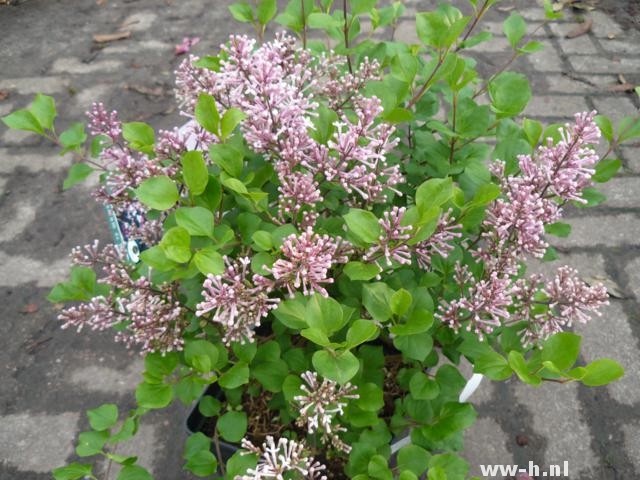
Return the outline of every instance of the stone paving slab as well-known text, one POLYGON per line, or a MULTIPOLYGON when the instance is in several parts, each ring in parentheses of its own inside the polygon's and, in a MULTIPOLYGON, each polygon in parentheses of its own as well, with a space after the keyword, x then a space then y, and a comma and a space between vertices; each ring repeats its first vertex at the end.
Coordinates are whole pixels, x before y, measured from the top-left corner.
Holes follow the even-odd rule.
MULTIPOLYGON (((70 161, 34 137, 0 128, 0 338, 5 339, 0 350, 0 479, 50 479, 49 469, 74 459, 72 440, 88 425, 83 412, 104 402, 116 402, 122 410, 133 406, 132 391, 142 367, 140 356, 113 342, 110 333, 60 331, 55 308, 44 300, 48 287, 64 276, 71 247, 109 237, 103 213, 83 188, 64 193, 60 188, 70 161), (21 313, 29 303, 38 306, 34 313, 21 313)), ((585 334, 584 360, 610 355, 627 366, 628 376, 616 385, 595 389, 549 385, 534 390, 512 381, 495 384, 484 382, 473 398, 480 414, 477 424, 468 432, 466 456, 476 474, 480 463, 557 463, 569 459, 572 480, 632 480, 640 477, 640 320, 638 316, 640 293, 640 146, 640 142, 614 151, 626 166, 621 176, 603 188, 611 201, 595 209, 567 211, 574 235, 553 242, 564 256, 561 262, 534 267, 544 272, 565 262, 580 269, 587 278, 606 278, 622 298, 614 300, 603 316, 578 329, 585 334), (527 439, 526 446, 515 443, 518 435, 527 439)), ((232 0, 108 0, 102 8, 94 2, 29 0, 16 7, 0 7, 0 90, 9 90, 9 97, 0 103, 0 116, 26 103, 36 91, 55 96, 64 126, 77 119, 94 99, 120 111, 127 120, 145 120, 160 129, 175 125, 178 117, 171 95, 172 72, 178 63, 171 50, 185 35, 203 38, 193 51, 198 54, 210 53, 233 31, 250 32, 232 21, 226 7, 232 0), (124 23, 133 37, 96 50, 91 43, 92 34, 113 32, 124 23), (140 94, 160 87, 160 95, 140 94)), ((525 114, 544 121, 568 121, 574 110, 596 108, 615 119, 637 113, 639 102, 633 95, 608 91, 622 72, 629 81, 640 83, 640 33, 624 29, 611 17, 596 9, 591 33, 571 40, 563 37, 577 22, 571 17, 540 29, 535 38, 545 44, 545 51, 517 61, 514 67, 530 74, 535 98, 525 114)), ((181 452, 175 448, 185 436, 184 422, 186 407, 177 405, 166 411, 145 417, 140 437, 118 453, 138 454, 159 480, 191 478, 181 470, 181 452)), ((544 19, 541 9, 530 0, 503 0, 481 27, 495 34, 492 40, 471 50, 483 74, 494 72, 510 57, 501 24, 513 7, 536 25, 544 19)), ((407 12, 396 33, 398 39, 418 43, 409 15, 435 6, 436 0, 406 1, 407 12)))

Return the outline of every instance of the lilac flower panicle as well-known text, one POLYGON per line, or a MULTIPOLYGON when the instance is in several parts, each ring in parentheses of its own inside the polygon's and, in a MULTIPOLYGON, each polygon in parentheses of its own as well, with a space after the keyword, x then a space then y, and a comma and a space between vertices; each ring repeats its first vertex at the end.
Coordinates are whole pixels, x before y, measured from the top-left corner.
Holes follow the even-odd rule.
POLYGON ((548 299, 549 310, 544 314, 540 314, 530 319, 529 327, 524 332, 525 343, 533 343, 543 340, 556 333, 563 331, 565 327, 570 327, 575 323, 586 323, 593 314, 600 316, 599 309, 609 304, 606 288, 601 284, 590 286, 578 277, 578 272, 571 267, 563 266, 558 269, 554 277, 543 284, 542 292, 548 299))
POLYGON ((321 71, 334 71, 324 64, 313 69, 309 52, 296 47, 295 38, 279 33, 275 39, 256 48, 255 40, 239 35, 232 35, 227 44, 220 46, 226 55, 218 72, 197 68, 192 64, 198 59, 192 56, 178 67, 176 94, 181 105, 190 116, 200 93, 211 94, 216 100, 220 111, 233 107, 242 110, 247 116, 240 126, 251 149, 271 159, 282 183, 301 166, 313 174, 322 174, 326 180, 339 183, 347 192, 359 195, 368 202, 384 201, 386 188, 399 193, 394 186, 404 181, 398 165, 388 165, 386 156, 400 140, 392 137, 395 129, 390 125, 377 120, 382 110, 380 100, 356 94, 349 98, 351 107, 355 110, 358 121, 354 123, 345 114, 335 125, 336 131, 328 146, 337 150, 338 156, 329 155, 326 147, 316 142, 309 134, 318 104, 314 99, 314 91, 321 97, 336 91, 338 85, 352 85, 360 89, 379 69, 379 64, 365 59, 357 73, 346 79, 339 80, 335 74, 323 75, 321 71))
POLYGON ((287 478, 295 478, 299 475, 302 479, 315 480, 326 480, 325 472, 326 466, 316 461, 308 455, 304 444, 287 438, 278 438, 277 444, 272 436, 267 436, 264 443, 260 446, 255 445, 247 439, 243 439, 241 443, 242 448, 248 453, 252 453, 258 455, 258 463, 255 469, 250 469, 243 475, 237 475, 234 480, 257 480, 270 479, 283 480, 287 478))
POLYGON ((413 249, 417 257, 417 262, 420 268, 427 270, 431 267, 431 260, 434 253, 439 255, 444 258, 447 258, 449 254, 454 248, 453 241, 458 238, 462 238, 462 226, 456 222, 452 217, 452 209, 442 215, 439 219, 434 233, 427 239, 416 244, 413 249))
POLYGON ((306 296, 316 292, 326 297, 328 293, 322 285, 333 283, 333 279, 328 277, 328 272, 335 263, 346 263, 349 259, 344 253, 344 248, 343 240, 339 238, 334 239, 326 235, 318 235, 310 227, 300 235, 292 234, 284 240, 281 250, 284 258, 276 260, 270 270, 277 283, 285 286, 292 297, 300 287, 306 296))
POLYGON ((323 434, 323 441, 329 442, 337 449, 346 453, 350 453, 351 447, 343 442, 337 434, 347 430, 335 421, 338 415, 343 415, 349 400, 359 398, 359 394, 353 393, 358 389, 349 383, 340 386, 335 382, 324 378, 321 383, 316 372, 308 371, 300 375, 305 382, 301 386, 303 394, 294 397, 294 401, 299 407, 300 415, 295 423, 299 426, 307 428, 308 433, 312 434, 319 431, 323 434))
POLYGON ((524 334, 527 343, 543 339, 575 321, 585 321, 589 312, 593 312, 606 303, 606 291, 601 287, 589 287, 577 278, 576 271, 561 269, 555 279, 544 287, 543 291, 550 299, 549 315, 534 314, 534 304, 526 296, 532 297, 542 279, 533 276, 529 281, 515 280, 519 265, 527 255, 542 257, 548 246, 544 238, 544 227, 561 219, 561 203, 572 200, 581 202, 583 189, 591 184, 591 177, 595 172, 594 168, 599 158, 591 146, 599 141, 600 132, 594 121, 595 112, 576 113, 574 126, 567 124, 561 131, 560 141, 554 145, 550 138, 546 146, 540 146, 534 155, 519 155, 520 175, 505 176, 504 162, 495 162, 491 167, 492 173, 500 179, 505 196, 493 202, 487 210, 486 218, 482 226, 484 245, 472 253, 484 262, 484 277, 468 288, 461 298, 441 305, 437 314, 442 321, 457 330, 463 321, 469 321, 467 329, 475 331, 481 337, 512 317, 509 311, 520 312, 514 316, 530 324, 524 334))
POLYGON ((389 211, 384 212, 383 217, 378 222, 382 231, 377 243, 371 246, 363 256, 363 260, 368 261, 376 261, 376 258, 381 255, 386 259, 387 266, 391 266, 394 261, 401 265, 411 264, 411 249, 406 243, 411 237, 412 225, 404 226, 402 224, 406 211, 406 207, 394 207, 389 211))
POLYGON ((290 175, 282 177, 278 188, 279 194, 279 202, 280 218, 284 221, 285 218, 290 218, 295 221, 304 207, 313 208, 315 204, 322 201, 322 197, 317 183, 310 174, 306 174, 299 172, 295 172, 290 175))
POLYGON ((122 124, 118 118, 117 111, 107 112, 103 104, 104 103, 93 103, 91 111, 85 112, 89 119, 88 129, 93 136, 105 135, 111 138, 111 140, 115 142, 120 136, 122 132, 122 124))
POLYGON ((215 275, 209 274, 203 285, 203 301, 196 306, 196 315, 200 317, 213 311, 212 321, 221 324, 224 332, 223 342, 228 345, 232 342, 252 342, 255 335, 254 329, 260 325, 262 318, 266 317, 270 310, 277 307, 279 300, 275 298, 270 298, 269 294, 273 287, 271 283, 263 277, 255 275, 250 280, 249 275, 250 258, 245 257, 232 261, 225 256, 226 269, 222 275, 215 275))

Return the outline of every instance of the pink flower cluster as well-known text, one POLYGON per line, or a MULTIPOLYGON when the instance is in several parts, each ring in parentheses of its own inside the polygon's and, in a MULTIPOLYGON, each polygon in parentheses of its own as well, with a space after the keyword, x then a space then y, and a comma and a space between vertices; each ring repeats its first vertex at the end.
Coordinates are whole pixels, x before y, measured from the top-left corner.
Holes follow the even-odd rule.
MULTIPOLYGON (((329 64, 312 65, 312 58, 308 51, 296 47, 294 38, 280 33, 275 39, 256 48, 255 41, 245 36, 231 36, 228 44, 220 46, 225 55, 218 72, 194 67, 195 57, 191 57, 177 69, 177 96, 181 105, 191 114, 200 93, 208 93, 215 98, 221 110, 232 107, 239 108, 247 115, 241 126, 245 138, 253 150, 273 160, 282 188, 281 201, 285 206, 290 205, 298 212, 306 205, 312 208, 320 194, 312 194, 314 181, 306 181, 303 196, 292 181, 291 173, 300 172, 303 176, 320 174, 326 181, 339 183, 349 194, 356 193, 366 202, 376 202, 385 200, 384 191, 404 181, 398 165, 388 165, 386 154, 397 145, 398 140, 392 138, 395 129, 391 125, 377 121, 382 109, 378 98, 366 98, 357 90, 351 91, 348 98, 349 104, 355 111, 356 122, 345 115, 335 124, 335 132, 326 145, 317 142, 310 134, 318 105, 314 100, 314 91, 319 95, 330 94, 342 84, 329 64)), ((366 80, 373 77, 378 64, 367 60, 363 62, 362 69, 351 76, 347 83, 362 88, 366 80)))
POLYGON ((173 284, 154 285, 145 277, 134 278, 131 266, 126 264, 123 254, 111 244, 100 250, 96 241, 94 244, 74 249, 72 253, 72 261, 77 265, 93 267, 100 266, 106 275, 99 281, 110 286, 111 292, 108 297, 98 296, 85 303, 65 309, 59 316, 64 328, 72 326, 80 330, 86 326, 94 330, 103 330, 122 323, 125 328, 116 334, 116 340, 124 342, 129 346, 140 346, 142 353, 158 351, 165 352, 182 349, 185 324, 185 312, 176 297, 173 284))
MULTIPOLYGON (((567 125, 561 131, 561 139, 555 146, 549 138, 547 145, 539 147, 535 156, 527 155, 519 155, 520 175, 502 176, 502 188, 507 198, 496 200, 488 210, 483 235, 488 244, 486 248, 478 250, 478 255, 486 262, 500 262, 502 271, 512 273, 516 267, 517 260, 527 254, 542 258, 548 246, 544 239, 544 225, 555 222, 561 217, 562 211, 559 203, 573 200, 582 201, 581 194, 582 190, 591 184, 591 177, 595 172, 594 168, 599 158, 591 146, 599 141, 600 132, 594 121, 595 112, 575 114, 575 125, 567 125)), ((494 169, 494 173, 501 173, 502 165, 497 165, 494 169)))
POLYGON ((528 321, 528 326, 523 335, 524 343, 534 343, 556 333, 563 331, 564 327, 571 327, 574 322, 585 323, 590 319, 591 314, 601 315, 598 309, 609 304, 606 288, 600 284, 590 286, 578 277, 578 272, 572 268, 565 266, 558 269, 554 278, 540 285, 541 281, 540 277, 534 275, 528 281, 521 281, 514 289, 514 296, 522 302, 522 306, 516 310, 521 318, 528 321), (535 303, 529 293, 539 286, 545 299, 540 302, 549 306, 544 313, 532 313, 531 303, 535 303))
MULTIPOLYGON (((181 148, 181 142, 176 133, 163 132, 158 146, 165 155, 152 159, 145 155, 135 152, 124 146, 121 136, 122 132, 122 125, 115 111, 107 113, 102 103, 94 103, 91 111, 87 112, 89 119, 89 130, 94 135, 107 135, 110 139, 110 145, 106 145, 100 154, 100 160, 107 175, 104 183, 93 192, 94 197, 103 204, 111 206, 118 214, 126 216, 131 220, 128 226, 130 231, 124 232, 129 238, 141 240, 149 245, 157 242, 161 234, 161 224, 157 221, 147 220, 146 215, 147 209, 131 195, 131 191, 148 178, 160 175, 174 175, 177 170, 175 165, 165 166, 159 161, 169 159, 169 144, 176 149, 176 154, 181 148)), ((172 160, 176 161, 175 155, 172 160)))
POLYGON ((243 439, 241 443, 243 449, 258 456, 258 463, 255 469, 248 469, 245 474, 236 476, 235 480, 254 480, 273 479, 282 480, 286 478, 303 478, 309 480, 324 480, 328 478, 322 473, 326 470, 326 466, 314 460, 308 453, 304 443, 281 437, 276 443, 272 436, 267 436, 261 447, 256 446, 249 440, 243 439))
POLYGON ((465 322, 469 322, 466 328, 479 334, 488 333, 508 319, 518 320, 517 312, 530 323, 524 334, 526 341, 543 339, 569 325, 575 320, 586 321, 589 312, 595 312, 606 303, 606 292, 603 286, 589 287, 578 279, 575 271, 566 267, 560 268, 554 280, 546 284, 542 291, 551 299, 547 314, 531 316, 531 299, 542 279, 536 277, 527 282, 512 280, 517 275, 519 263, 528 255, 542 258, 548 246, 544 239, 544 226, 561 218, 561 204, 571 200, 582 201, 581 192, 591 181, 598 158, 591 146, 599 141, 600 132, 594 121, 595 112, 575 114, 575 125, 567 125, 561 131, 561 139, 555 146, 550 140, 538 149, 535 156, 519 155, 520 175, 503 176, 504 164, 498 163, 493 166, 494 174, 501 178, 505 198, 496 200, 488 209, 482 236, 487 244, 473 253, 484 262, 484 276, 468 288, 461 286, 463 296, 440 306, 438 316, 445 323, 456 330, 465 322))
POLYGON ((212 321, 221 324, 224 332, 223 341, 228 345, 232 342, 238 342, 243 344, 247 341, 251 342, 255 336, 254 329, 260 325, 262 318, 267 316, 268 312, 277 306, 279 300, 268 296, 274 286, 265 278, 255 274, 251 279, 249 270, 250 262, 249 258, 244 257, 234 262, 225 257, 226 269, 222 275, 215 275, 209 274, 203 285, 204 289, 202 293, 204 300, 196 306, 196 315, 200 317, 213 311, 212 321))
POLYGON ((316 292, 324 296, 329 296, 323 285, 333 283, 333 279, 328 277, 328 273, 334 264, 347 262, 349 245, 343 242, 340 238, 334 239, 326 235, 321 236, 315 233, 309 228, 299 236, 294 234, 286 238, 281 248, 283 258, 276 260, 270 270, 278 285, 284 285, 292 297, 296 290, 302 288, 304 294, 309 295, 316 292))
POLYGON ((305 393, 294 397, 294 401, 299 407, 300 415, 295 423, 299 426, 307 428, 308 433, 312 434, 318 431, 322 431, 322 439, 324 443, 329 443, 339 450, 347 453, 351 452, 351 447, 341 440, 338 434, 347 430, 336 421, 336 416, 344 414, 344 409, 350 399, 358 399, 359 395, 355 392, 358 388, 348 383, 341 386, 329 379, 324 379, 320 383, 317 372, 307 371, 300 375, 306 384, 301 384, 301 390, 305 393))
POLYGON ((460 231, 461 226, 455 222, 451 215, 451 211, 445 212, 439 219, 434 233, 427 239, 411 245, 408 242, 415 233, 413 225, 403 225, 406 208, 394 206, 390 211, 384 212, 383 217, 379 221, 382 231, 377 243, 371 246, 363 256, 363 260, 370 262, 374 261, 380 266, 377 260, 382 256, 386 259, 387 266, 391 266, 395 262, 401 265, 410 265, 412 261, 412 255, 416 254, 418 266, 426 270, 430 268, 432 257, 434 253, 446 258, 453 248, 453 241, 463 235, 460 231))

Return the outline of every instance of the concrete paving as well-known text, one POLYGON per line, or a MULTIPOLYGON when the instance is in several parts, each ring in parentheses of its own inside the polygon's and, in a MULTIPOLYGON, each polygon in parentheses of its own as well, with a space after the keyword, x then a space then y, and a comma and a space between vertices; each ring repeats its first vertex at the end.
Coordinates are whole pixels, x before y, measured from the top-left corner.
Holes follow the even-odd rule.
MULTIPOLYGON (((71 161, 40 140, 0 126, 0 339, 0 479, 50 479, 49 469, 75 459, 72 446, 77 434, 89 426, 83 412, 104 402, 116 402, 124 410, 133 406, 132 391, 141 369, 140 356, 113 342, 111 334, 60 330, 55 308, 43 299, 51 285, 65 278, 70 248, 110 236, 101 208, 90 199, 87 186, 63 193, 61 185, 71 161)), ((496 384, 484 383, 474 398, 480 413, 478 423, 468 432, 466 456, 476 474, 480 463, 558 464, 568 459, 572 480, 629 480, 640 478, 640 323, 637 312, 640 295, 640 146, 637 142, 614 152, 625 164, 619 178, 603 188, 611 201, 594 209, 569 211, 574 236, 556 243, 565 261, 591 278, 603 279, 618 296, 604 315, 584 327, 584 360, 605 356, 614 357, 627 367, 627 376, 617 384, 595 389, 550 385, 534 390, 512 381, 496 384)), ((127 121, 144 120, 159 128, 171 127, 179 121, 172 97, 172 72, 177 64, 172 48, 186 36, 202 37, 194 53, 212 52, 231 32, 249 31, 231 20, 226 7, 230 0, 107 0, 101 7, 94 2, 27 0, 15 6, 0 6, 0 88, 10 95, 0 102, 0 116, 26 104, 35 92, 52 94, 60 107, 60 123, 63 127, 80 117, 94 99, 120 111, 127 121), (122 25, 132 31, 132 38, 97 49, 92 44, 93 34, 115 32, 122 25)), ((640 33, 602 11, 594 11, 592 32, 574 39, 563 38, 576 21, 571 18, 542 28, 537 36, 548 48, 515 64, 531 76, 535 97, 526 114, 546 122, 566 122, 576 109, 596 108, 615 119, 638 112, 639 101, 633 95, 606 90, 621 72, 631 83, 640 84, 640 33)), ((118 453, 136 453, 159 480, 191 478, 182 472, 179 446, 185 436, 184 419, 186 408, 179 406, 146 417, 138 439, 118 453)), ((491 42, 472 49, 483 73, 495 71, 508 55, 500 24, 513 6, 534 24, 542 19, 541 9, 529 0, 504 0, 481 27, 497 35, 491 42)), ((407 1, 407 16, 400 22, 397 37, 410 41, 415 37, 410 14, 431 8, 436 1, 407 1)), ((546 270, 562 262, 536 267, 546 270)))

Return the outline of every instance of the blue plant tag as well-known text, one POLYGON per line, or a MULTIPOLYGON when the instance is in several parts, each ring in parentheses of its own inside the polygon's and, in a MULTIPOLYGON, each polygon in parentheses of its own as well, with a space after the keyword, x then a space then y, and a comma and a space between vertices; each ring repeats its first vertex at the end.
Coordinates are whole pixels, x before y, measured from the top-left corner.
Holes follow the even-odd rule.
POLYGON ((107 217, 108 223, 113 239, 115 245, 126 252, 128 260, 134 263, 138 263, 140 259, 140 253, 149 247, 139 240, 128 238, 126 232, 130 231, 130 226, 139 226, 139 223, 135 217, 126 213, 117 214, 111 205, 106 205, 105 210, 107 217))

